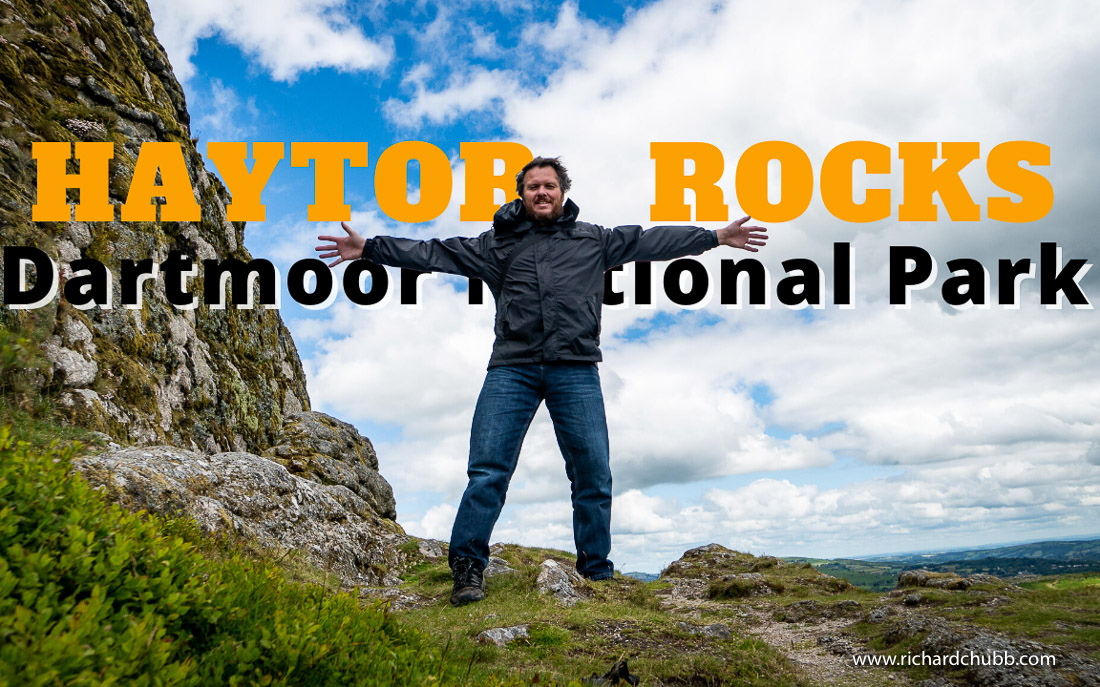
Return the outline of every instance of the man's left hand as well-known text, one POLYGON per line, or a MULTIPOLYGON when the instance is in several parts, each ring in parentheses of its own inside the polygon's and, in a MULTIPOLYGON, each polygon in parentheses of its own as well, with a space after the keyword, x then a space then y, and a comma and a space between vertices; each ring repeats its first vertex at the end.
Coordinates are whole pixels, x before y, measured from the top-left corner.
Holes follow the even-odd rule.
POLYGON ((743 249, 752 252, 757 252, 759 248, 765 245, 768 238, 765 228, 760 226, 746 226, 745 224, 751 217, 746 216, 717 231, 718 245, 725 245, 743 249))

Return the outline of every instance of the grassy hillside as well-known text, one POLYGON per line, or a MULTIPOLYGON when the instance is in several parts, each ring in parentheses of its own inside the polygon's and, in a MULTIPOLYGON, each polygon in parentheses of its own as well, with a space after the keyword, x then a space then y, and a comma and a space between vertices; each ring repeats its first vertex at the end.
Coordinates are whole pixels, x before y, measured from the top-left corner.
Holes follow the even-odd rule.
POLYGON ((12 440, 9 427, 0 428, 0 606, 0 684, 267 685, 573 684, 594 674, 603 674, 618 659, 628 655, 632 673, 647 675, 648 684, 682 684, 685 675, 701 684, 802 685, 808 684, 779 651, 746 634, 719 639, 698 636, 678 625, 683 618, 661 611, 658 598, 662 585, 621 578, 583 591, 585 602, 568 608, 534 590, 538 562, 550 558, 573 564, 563 552, 509 547, 501 554, 520 571, 494 580, 488 601, 456 610, 447 603, 451 580, 445 560, 424 561, 408 575, 404 590, 433 600, 417 610, 394 614, 386 606, 308 579, 324 577, 300 562, 273 559, 233 541, 207 538, 188 520, 159 518, 120 510, 68 470, 76 444, 35 449, 12 440), (528 638, 505 650, 475 642, 482 629, 522 623, 531 627, 528 638))
POLYGON ((438 649, 448 648, 469 663, 472 682, 479 685, 496 675, 519 674, 531 680, 569 682, 604 674, 618 659, 627 658, 631 674, 641 677, 647 685, 757 685, 794 686, 808 684, 806 677, 792 665, 782 653, 749 633, 732 632, 728 637, 704 636, 693 631, 697 626, 730 620, 721 614, 694 619, 669 611, 666 596, 670 586, 667 580, 647 583, 623 575, 602 583, 584 583, 579 590, 582 600, 571 607, 537 590, 536 580, 542 560, 554 560, 571 569, 576 557, 565 552, 508 545, 497 549, 497 555, 515 571, 490 578, 486 601, 456 609, 449 607, 450 577, 445 558, 423 561, 408 578, 405 590, 421 600, 413 608, 400 612, 405 622, 431 636, 438 649), (475 643, 478 634, 486 629, 527 624, 529 637, 502 648, 475 643))
POLYGON ((794 564, 809 565, 823 573, 846 580, 853 585, 862 589, 874 591, 889 591, 895 587, 898 574, 908 566, 903 564, 855 559, 827 559, 803 557, 785 557, 784 560, 794 564))
MULTIPOLYGON (((1062 652, 1058 670, 1077 680, 1100 653, 1100 576, 1079 574, 1046 578, 1018 586, 991 579, 963 590, 907 589, 884 595, 861 590, 803 564, 733 552, 714 545, 689 552, 651 583, 621 576, 604 583, 579 583, 579 602, 569 606, 539 591, 536 579, 543 560, 572 566, 571 554, 509 545, 494 550, 513 571, 491 577, 487 601, 456 609, 447 603, 451 581, 444 556, 421 556, 399 588, 372 591, 395 602, 392 609, 324 584, 324 574, 292 559, 275 559, 234 542, 205 537, 188 521, 131 514, 109 504, 67 469, 73 446, 34 449, 13 442, 7 428, 0 430, 0 647, 0 684, 131 684, 578 685, 624 658, 644 685, 750 685, 786 687, 883 684, 891 671, 852 667, 852 652, 901 655, 938 636, 970 637, 985 631, 998 642, 1039 641, 1041 650, 1062 652), (523 625, 527 636, 501 647, 477 641, 482 630, 523 625), (929 634, 929 621, 953 631, 929 634)), ((928 677, 930 672, 910 669, 900 675, 906 680, 928 677)))
POLYGON ((292 581, 270 560, 240 555, 229 546, 204 537, 190 521, 161 519, 132 514, 107 503, 83 481, 68 474, 73 447, 36 449, 11 440, 9 428, 0 428, 0 628, 0 684, 175 685, 224 684, 404 685, 457 680, 462 667, 437 653, 419 633, 406 628, 380 606, 361 608, 357 597, 292 581))
POLYGON ((487 601, 452 610, 446 600, 450 589, 445 557, 426 558, 417 565, 398 594, 404 599, 400 617, 429 636, 437 649, 453 652, 469 664, 469 676, 474 684, 504 675, 521 675, 528 680, 566 682, 602 673, 619 658, 627 658, 632 672, 648 685, 852 685, 909 684, 935 676, 956 681, 938 684, 979 684, 1002 687, 1020 684, 1087 684, 1100 670, 1100 576, 1086 574, 1053 576, 1019 586, 994 578, 978 578, 965 589, 905 588, 886 594, 859 589, 824 574, 809 565, 730 551, 714 545, 689 552, 651 583, 622 576, 609 583, 581 585, 581 602, 569 607, 538 591, 536 583, 540 562, 549 559, 571 566, 572 558, 568 553, 508 545, 495 551, 514 571, 490 578, 487 601), (970 651, 1011 651, 1021 655, 1056 654, 1059 666, 1016 684, 980 671, 936 671, 926 667, 857 669, 851 657, 860 653, 895 657, 925 651, 945 656, 970 651), (482 630, 524 625, 529 635, 501 647, 476 643, 482 630), (702 628, 722 628, 726 632, 708 636, 702 628))

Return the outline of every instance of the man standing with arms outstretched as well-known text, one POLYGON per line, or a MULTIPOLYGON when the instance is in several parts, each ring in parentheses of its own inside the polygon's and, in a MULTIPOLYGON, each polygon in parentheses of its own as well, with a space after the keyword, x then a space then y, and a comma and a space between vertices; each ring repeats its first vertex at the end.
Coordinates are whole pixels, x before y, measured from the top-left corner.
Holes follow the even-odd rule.
POLYGON ((492 228, 477 237, 423 241, 381 236, 365 238, 343 223, 347 236, 319 236, 321 258, 336 258, 330 266, 361 257, 376 263, 424 271, 437 271, 480 279, 488 284, 496 302, 495 341, 486 377, 476 405, 471 431, 468 482, 452 530, 448 557, 455 584, 450 602, 456 606, 484 599, 484 569, 489 557, 489 537, 501 511, 526 431, 540 403, 546 402, 570 482, 578 573, 591 580, 611 579, 610 538, 612 488, 607 427, 597 364, 603 358, 598 346, 605 270, 633 261, 666 260, 700 253, 722 244, 756 252, 767 240, 762 227, 745 226, 748 216, 716 231, 693 227, 619 227, 609 230, 577 220, 579 208, 565 197, 571 182, 561 159, 537 157, 517 175, 517 199, 497 210, 492 228))

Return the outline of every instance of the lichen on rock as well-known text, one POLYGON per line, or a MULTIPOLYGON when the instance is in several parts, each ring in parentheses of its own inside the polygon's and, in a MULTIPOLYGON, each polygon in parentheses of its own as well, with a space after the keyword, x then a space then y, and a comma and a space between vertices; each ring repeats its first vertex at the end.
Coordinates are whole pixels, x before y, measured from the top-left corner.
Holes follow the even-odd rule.
POLYGON ((552 559, 548 559, 542 563, 536 581, 540 593, 552 596, 565 606, 573 606, 583 598, 577 589, 585 583, 580 575, 574 570, 563 565, 552 559))
MULTIPOLYGON (((0 309, 0 326, 33 340, 49 362, 36 374, 36 388, 68 421, 126 445, 139 446, 77 460, 76 469, 126 507, 195 518, 205 530, 233 533, 261 546, 299 551, 317 566, 338 574, 348 584, 393 585, 406 555, 397 547, 408 540, 397 523, 392 489, 379 473, 373 446, 350 425, 310 410, 305 375, 294 343, 276 308, 206 307, 202 275, 190 279, 187 288, 198 300, 197 307, 180 309, 169 302, 163 278, 140 285, 140 308, 120 308, 123 261, 160 263, 174 250, 194 260, 253 260, 244 246, 244 223, 226 219, 227 189, 207 168, 192 139, 185 96, 153 31, 152 17, 144 0, 3 0, 0 15, 0 245, 36 247, 58 264, 59 294, 42 307, 29 310, 0 309), (128 200, 131 180, 144 143, 178 143, 201 215, 198 221, 123 222, 117 209, 113 221, 32 221, 37 192, 34 142, 112 142, 114 153, 108 172, 108 201, 117 207, 128 200), (64 285, 78 274, 78 260, 96 260, 108 269, 113 307, 78 308, 66 298, 64 285)), ((0 289, 13 276, 0 271, 0 289)), ((50 276, 31 273, 30 285, 50 276)))
POLYGON ((265 451, 263 455, 284 465, 291 473, 326 484, 338 484, 346 487, 363 499, 382 517, 396 519, 396 508, 391 486, 378 472, 378 459, 372 444, 351 425, 323 413, 310 411, 297 413, 288 417, 277 439, 277 444, 265 451))
POLYGON ((527 639, 529 636, 529 625, 524 624, 522 625, 487 629, 479 633, 476 638, 479 643, 486 644, 491 644, 499 647, 503 647, 519 639, 527 639))
MULTIPOLYGON (((102 431, 126 443, 162 442, 213 452, 237 448, 259 453, 273 444, 285 413, 310 409, 305 380, 296 349, 277 311, 264 308, 179 310, 169 304, 160 279, 143 289, 141 310, 94 308, 78 311, 65 300, 63 282, 73 276, 72 264, 79 259, 98 260, 110 270, 114 297, 121 293, 120 268, 123 260, 161 262, 173 249, 195 258, 252 260, 243 246, 244 224, 225 220, 226 189, 209 174, 191 138, 184 94, 155 35, 148 7, 140 0, 58 0, 48 3, 8 0, 0 8, 4 40, 0 47, 0 243, 5 246, 31 246, 46 252, 58 265, 63 285, 55 302, 34 312, 39 343, 54 365, 42 386, 58 392, 57 404, 74 424, 102 431), (32 207, 36 201, 36 167, 31 156, 35 141, 87 141, 113 142, 115 155, 109 166, 109 200, 116 206, 127 200, 130 181, 143 142, 179 143, 202 214, 201 222, 33 222, 32 207), (79 350, 66 340, 65 331, 75 319, 92 335, 79 350)), ((0 308, 0 326, 23 331, 31 315, 0 308)), ((190 280, 192 294, 202 288, 202 278, 190 280)))
POLYGON ((210 455, 168 446, 129 447, 75 460, 74 467, 88 482, 105 490, 109 498, 131 509, 193 518, 205 532, 232 534, 267 549, 300 551, 314 566, 336 574, 348 585, 396 585, 404 557, 398 547, 409 539, 396 523, 377 514, 369 504, 345 486, 319 483, 293 475, 281 464, 250 453, 226 452, 210 455))

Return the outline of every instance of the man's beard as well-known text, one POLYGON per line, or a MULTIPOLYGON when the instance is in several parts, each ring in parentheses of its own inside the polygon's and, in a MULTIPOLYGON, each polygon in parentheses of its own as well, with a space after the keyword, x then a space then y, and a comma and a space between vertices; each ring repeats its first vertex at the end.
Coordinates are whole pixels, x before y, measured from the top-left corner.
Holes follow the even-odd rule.
POLYGON ((553 208, 553 209, 549 215, 542 216, 536 215, 533 211, 529 209, 526 211, 526 215, 536 224, 542 226, 548 225, 553 223, 563 215, 564 211, 563 206, 560 205, 553 208))

